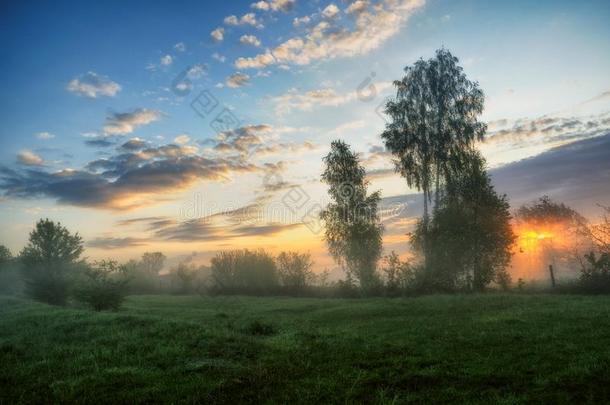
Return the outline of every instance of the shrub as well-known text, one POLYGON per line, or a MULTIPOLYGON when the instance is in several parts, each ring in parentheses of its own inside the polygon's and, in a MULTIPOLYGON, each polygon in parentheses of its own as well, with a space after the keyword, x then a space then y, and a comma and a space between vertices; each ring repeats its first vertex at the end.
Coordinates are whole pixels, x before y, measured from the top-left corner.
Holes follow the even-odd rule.
POLYGON ((211 261, 211 268, 214 285, 213 290, 218 292, 229 293, 269 293, 276 289, 279 284, 277 268, 272 256, 263 250, 253 251, 245 250, 224 251, 217 254, 211 261))
POLYGON ((382 272, 385 278, 385 286, 388 293, 395 294, 401 291, 404 292, 413 287, 414 279, 414 274, 413 270, 408 262, 401 261, 398 255, 393 250, 391 253, 383 258, 383 263, 382 272))
POLYGON ((128 285, 129 279, 126 277, 124 267, 118 265, 116 261, 110 260, 103 260, 94 263, 85 269, 74 293, 74 296, 77 300, 90 306, 96 311, 109 310, 118 310, 128 292, 128 285))
POLYGON ((585 255, 585 261, 582 268, 579 283, 581 290, 588 293, 610 293, 610 254, 606 253, 602 253, 596 256, 594 252, 585 255))
POLYGON ((278 273, 283 286, 292 291, 297 291, 302 290, 306 287, 311 284, 315 277, 311 269, 313 263, 309 253, 305 253, 301 254, 297 252, 281 252, 277 258, 277 263, 278 273))
POLYGON ((22 265, 23 273, 26 286, 26 293, 33 298, 50 304, 61 305, 66 303, 74 277, 82 264, 79 260, 83 250, 82 238, 77 234, 72 234, 60 224, 46 219, 37 222, 34 230, 30 233, 28 245, 22 250, 19 259, 22 265))

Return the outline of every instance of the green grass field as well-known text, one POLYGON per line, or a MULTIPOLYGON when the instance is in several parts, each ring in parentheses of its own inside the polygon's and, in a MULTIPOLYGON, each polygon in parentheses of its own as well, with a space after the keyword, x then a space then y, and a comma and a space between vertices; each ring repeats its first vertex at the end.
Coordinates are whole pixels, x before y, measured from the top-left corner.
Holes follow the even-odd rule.
POLYGON ((415 298, 346 300, 337 299, 171 296, 132 296, 118 313, 95 313, 84 309, 58 308, 9 297, 0 297, 0 403, 79 402, 83 403, 184 402, 247 402, 350 403, 366 401, 382 403, 446 401, 498 403, 531 402, 564 403, 610 401, 610 297, 490 294, 462 296, 428 296, 415 298))

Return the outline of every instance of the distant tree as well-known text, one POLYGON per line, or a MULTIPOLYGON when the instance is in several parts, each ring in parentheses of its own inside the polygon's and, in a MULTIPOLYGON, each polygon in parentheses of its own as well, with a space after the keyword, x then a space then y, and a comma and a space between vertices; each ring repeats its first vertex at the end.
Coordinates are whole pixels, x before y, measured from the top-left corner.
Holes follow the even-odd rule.
POLYGON ((587 222, 578 212, 563 203, 553 201, 548 196, 544 196, 529 204, 525 204, 518 209, 516 215, 519 220, 528 222, 534 225, 544 227, 549 224, 564 223, 570 226, 578 227, 587 222))
POLYGON ((74 297, 78 301, 82 302, 88 305, 93 309, 97 311, 108 310, 118 310, 127 295, 129 279, 125 273, 125 268, 118 265, 117 261, 109 260, 102 260, 86 266, 81 277, 76 285, 74 292, 74 297))
POLYGON ((594 244, 596 250, 603 254, 604 252, 610 256, 610 206, 600 206, 603 211, 602 215, 599 221, 589 227, 588 233, 594 244))
POLYGON ((197 277, 198 270, 195 266, 182 262, 174 269, 172 271, 180 281, 181 285, 181 289, 182 293, 188 293, 194 291, 194 282, 197 277))
POLYGON ((383 262, 382 271, 385 276, 386 288, 389 293, 392 294, 402 291, 406 291, 412 284, 414 280, 414 272, 408 262, 402 261, 396 252, 392 251, 391 253, 383 258, 383 262))
POLYGON ((160 252, 147 252, 142 255, 140 265, 144 271, 150 274, 154 275, 158 275, 163 268, 166 258, 164 254, 160 252))
POLYGON ((9 249, 5 246, 4 245, 0 245, 0 270, 1 270, 8 264, 13 260, 13 258, 12 254, 9 249))
POLYGON ((328 191, 332 201, 321 213, 321 217, 325 222, 325 239, 331 254, 338 264, 342 266, 347 273, 348 279, 357 279, 362 289, 366 290, 374 286, 377 282, 376 267, 381 254, 382 244, 382 227, 379 221, 378 206, 380 199, 379 191, 367 196, 367 187, 368 183, 365 178, 365 170, 359 161, 358 155, 352 152, 347 144, 342 141, 332 141, 330 153, 324 157, 325 169, 322 175, 322 180, 330 186, 328 191))
POLYGON ((423 191, 424 197, 424 212, 421 226, 423 232, 424 258, 426 263, 428 256, 425 239, 429 220, 428 205, 432 195, 431 191, 434 184, 435 189, 436 205, 439 205, 441 186, 459 173, 474 142, 483 139, 487 125, 478 121, 478 116, 482 113, 484 105, 484 95, 477 82, 469 81, 458 63, 458 59, 445 49, 439 49, 434 57, 426 61, 420 59, 412 66, 404 67, 405 75, 401 80, 393 81, 397 91, 396 98, 386 104, 386 112, 392 120, 381 135, 386 147, 395 157, 394 163, 397 171, 407 180, 407 184, 423 191))
POLYGON ((59 223, 44 219, 37 222, 34 230, 30 233, 28 245, 21 251, 19 259, 22 265, 26 286, 26 293, 33 298, 51 304, 64 305, 68 297, 70 287, 77 269, 80 264, 79 259, 83 251, 83 245, 82 238, 77 234, 72 234, 59 223))
POLYGON ((263 294, 272 292, 279 284, 277 268, 273 256, 263 250, 253 251, 247 249, 239 250, 219 252, 211 261, 212 278, 215 284, 211 290, 222 293, 248 293, 263 294))
MULTIPOLYGON (((431 254, 429 265, 426 271, 426 282, 433 288, 445 290, 467 289, 479 291, 493 281, 506 281, 504 272, 510 261, 511 249, 515 239, 511 224, 510 206, 505 195, 497 194, 485 169, 485 162, 478 153, 473 153, 465 163, 462 171, 449 182, 430 223, 428 234, 429 249, 431 254)), ((413 239, 414 245, 421 250, 423 244, 424 232, 421 220, 413 239)))
POLYGON ((287 252, 281 252, 278 256, 276 260, 278 271, 281 281, 284 286, 296 291, 304 288, 310 284, 314 279, 314 275, 311 269, 313 263, 309 253, 287 252))

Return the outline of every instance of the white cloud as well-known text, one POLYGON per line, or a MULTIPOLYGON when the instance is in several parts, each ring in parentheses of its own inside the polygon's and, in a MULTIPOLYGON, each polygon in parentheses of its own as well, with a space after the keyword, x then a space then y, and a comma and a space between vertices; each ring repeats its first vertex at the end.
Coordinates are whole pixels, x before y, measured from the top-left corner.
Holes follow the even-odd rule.
POLYGON ((37 138, 43 140, 47 140, 55 138, 55 135, 48 132, 40 132, 36 134, 36 136, 37 138))
POLYGON ((111 135, 122 135, 131 133, 139 126, 145 125, 158 120, 162 117, 163 113, 157 110, 143 109, 137 109, 133 111, 125 113, 116 113, 112 114, 108 117, 104 126, 104 133, 111 135))
POLYGON ((224 29, 222 28, 217 28, 210 33, 211 36, 214 41, 219 42, 223 41, 224 37, 224 29))
MULTIPOLYGON (((365 54, 377 48, 390 38, 397 34, 410 16, 424 5, 425 0, 385 0, 369 10, 365 10, 355 15, 355 23, 344 26, 338 26, 337 19, 321 21, 310 29, 304 37, 295 37, 286 41, 274 49, 255 56, 246 58, 240 57, 235 62, 235 66, 240 69, 251 68, 261 68, 274 64, 289 64, 306 65, 316 60, 326 60, 341 57, 348 57, 365 54)), ((332 8, 327 14, 332 14, 332 8)))
POLYGON ((160 58, 160 64, 163 66, 168 66, 172 64, 173 62, 173 57, 170 55, 165 55, 160 58))
POLYGON ((40 156, 29 150, 23 150, 17 154, 17 159, 18 163, 29 166, 39 166, 43 165, 44 161, 40 156))
POLYGON ((242 35, 240 39, 240 43, 251 46, 258 47, 261 45, 261 42, 256 36, 252 35, 242 35))
POLYGON ((252 8, 264 11, 272 10, 273 11, 278 11, 287 12, 293 9, 296 3, 296 0, 271 0, 267 1, 260 1, 250 4, 252 8))
POLYGON ((254 26, 259 28, 263 28, 263 25, 256 19, 256 15, 253 13, 248 13, 239 18, 235 15, 231 15, 224 18, 224 24, 234 26, 243 25, 249 25, 254 26))
POLYGON ((226 61, 226 57, 225 56, 215 52, 211 55, 213 59, 214 59, 222 63, 224 63, 226 61))
POLYGON ((186 50, 186 46, 184 42, 180 42, 174 45, 174 49, 179 52, 185 52, 186 50))
POLYGON ((78 95, 90 98, 96 98, 99 96, 106 96, 113 97, 121 90, 121 86, 115 82, 111 81, 108 77, 100 75, 94 72, 90 71, 85 74, 78 77, 70 81, 67 86, 67 90, 78 95))
POLYGON ((174 142, 180 145, 183 145, 188 143, 191 139, 188 135, 184 134, 183 134, 181 135, 180 135, 175 138, 174 137, 174 142))
POLYGON ((188 69, 187 73, 188 77, 192 79, 196 79, 200 78, 205 75, 207 70, 207 66, 204 64, 195 64, 188 69))
MULTIPOLYGON (((284 94, 276 97, 272 99, 275 104, 276 113, 281 114, 289 113, 293 110, 310 111, 319 107, 337 107, 362 98, 363 97, 369 96, 371 90, 367 87, 366 94, 360 95, 358 90, 345 93, 339 93, 332 88, 327 87, 308 91, 304 93, 300 93, 295 89, 291 89, 284 94)), ((391 87, 391 82, 377 82, 373 83, 374 91, 378 94, 391 87)))
POLYGON ((302 17, 295 17, 293 20, 293 26, 297 27, 302 25, 306 25, 310 23, 311 22, 311 18, 308 16, 304 16, 302 17))
POLYGON ((338 7, 333 3, 331 3, 322 11, 322 15, 326 18, 330 19, 334 18, 338 15, 340 11, 338 7))
POLYGON ((369 4, 369 2, 365 0, 357 0, 355 1, 349 5, 345 11, 349 14, 357 14, 362 12, 366 10, 369 4))
POLYGON ((231 88, 236 88, 241 87, 248 84, 249 82, 250 77, 249 75, 238 72, 236 72, 228 77, 226 80, 226 85, 231 88))

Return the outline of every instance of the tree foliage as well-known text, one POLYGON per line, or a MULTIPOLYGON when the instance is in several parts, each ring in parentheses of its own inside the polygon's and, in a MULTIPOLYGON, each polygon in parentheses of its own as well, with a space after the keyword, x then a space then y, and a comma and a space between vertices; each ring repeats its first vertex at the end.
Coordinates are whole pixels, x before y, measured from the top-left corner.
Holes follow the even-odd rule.
POLYGON ((164 254, 160 252, 147 252, 142 255, 140 264, 141 268, 146 272, 152 275, 158 275, 163 268, 166 258, 164 254))
POLYGON ((286 252, 281 252, 276 258, 278 272, 282 285, 293 291, 299 291, 311 284, 314 279, 314 275, 311 269, 313 262, 312 262, 310 253, 286 252))
MULTIPOLYGON (((425 280, 428 287, 436 289, 452 291, 462 289, 475 290, 480 291, 494 280, 504 284, 508 283, 506 269, 511 259, 511 247, 516 239, 511 226, 510 208, 506 196, 497 194, 485 169, 483 158, 478 154, 472 154, 463 167, 461 173, 449 182, 437 208, 434 213, 428 231, 430 257, 425 280)), ((423 247, 424 230, 421 221, 413 237, 414 246, 421 251, 423 247)))
POLYGON ((28 245, 21 251, 19 258, 23 269, 26 286, 26 293, 35 299, 52 304, 60 305, 65 304, 69 294, 70 287, 77 269, 80 264, 79 259, 83 251, 83 245, 82 238, 77 234, 72 234, 63 226, 48 219, 37 221, 34 230, 30 233, 28 245))
POLYGON ((211 261, 212 278, 215 284, 214 290, 220 292, 226 292, 233 293, 237 292, 248 293, 268 293, 279 285, 277 268, 274 260, 272 256, 263 250, 253 251, 246 249, 241 250, 227 251, 219 252, 211 261))
POLYGON ((74 298, 79 301, 88 305, 93 309, 97 311, 108 310, 118 310, 125 298, 128 292, 128 285, 129 279, 126 274, 125 268, 113 260, 102 260, 86 266, 80 279, 74 291, 74 298))
POLYGON ((328 192, 332 201, 321 213, 321 217, 325 222, 325 239, 332 257, 347 271, 348 280, 356 279, 364 290, 376 284, 376 266, 381 254, 382 244, 382 227, 379 221, 378 210, 378 204, 381 198, 378 191, 367 196, 367 187, 368 183, 365 178, 365 170, 359 161, 358 155, 351 151, 349 147, 345 142, 338 140, 332 142, 329 154, 324 157, 325 169, 322 175, 322 180, 329 185, 328 192))
POLYGON ((445 49, 439 49, 434 58, 427 60, 420 59, 412 66, 404 67, 405 75, 401 80, 393 81, 397 91, 395 99, 388 102, 385 110, 391 119, 381 136, 387 149, 394 155, 395 168, 407 181, 408 186, 424 191, 424 214, 422 224, 425 232, 429 217, 428 203, 431 199, 433 186, 436 192, 436 202, 438 206, 442 185, 458 175, 466 161, 475 140, 483 140, 487 125, 477 120, 484 108, 484 95, 477 82, 468 80, 457 58, 445 49))

